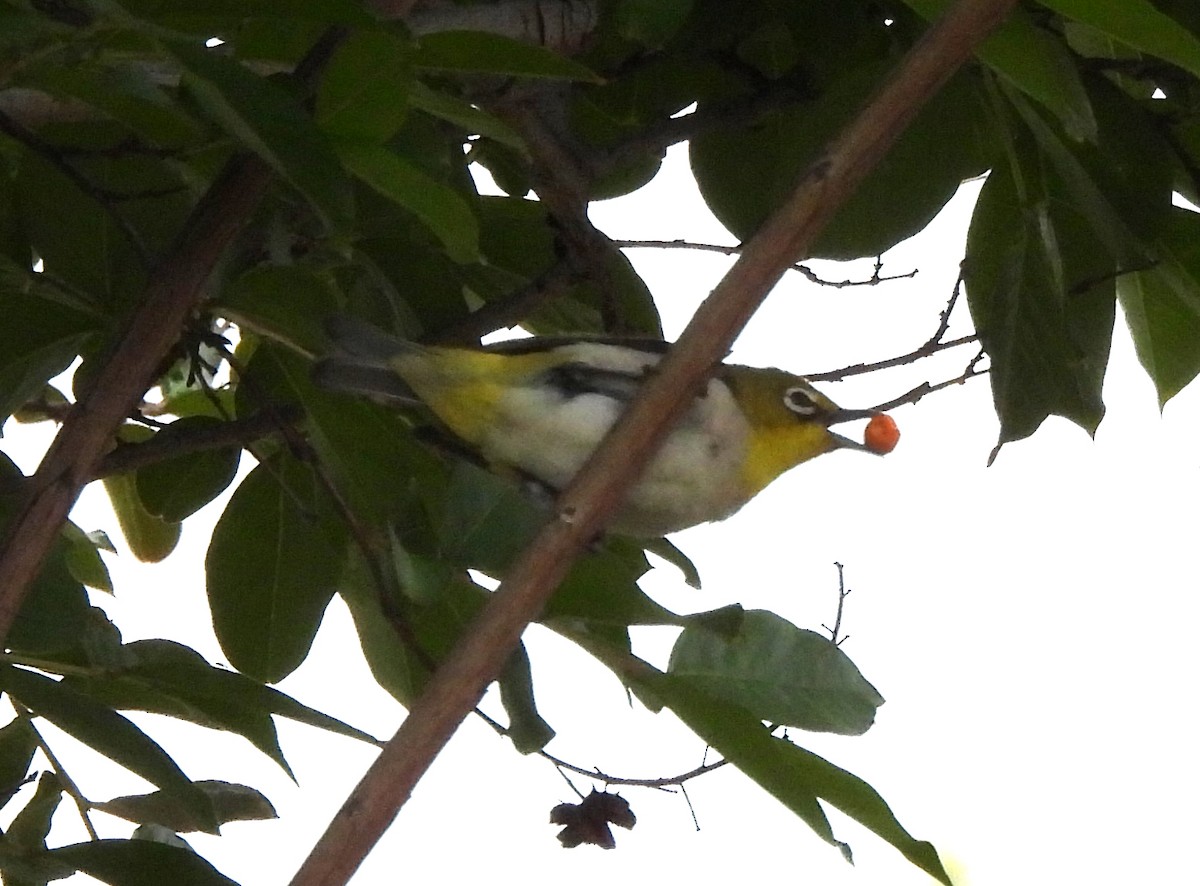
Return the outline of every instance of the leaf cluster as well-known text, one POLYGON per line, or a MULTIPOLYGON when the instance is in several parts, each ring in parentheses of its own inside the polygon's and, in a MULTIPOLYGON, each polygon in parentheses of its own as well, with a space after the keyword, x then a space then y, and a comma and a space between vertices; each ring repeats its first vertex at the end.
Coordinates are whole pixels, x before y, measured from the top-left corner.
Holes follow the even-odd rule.
MULTIPOLYGON (((667 146, 686 141, 703 199, 739 239, 751 234, 945 4, 937 0, 813 3, 605 0, 563 26, 550 47, 513 28, 507 2, 438 10, 392 20, 353 0, 173 4, 146 0, 2 0, 0 21, 0 417, 53 421, 84 400, 154 275, 232 162, 251 155, 271 170, 270 188, 205 282, 205 297, 117 439, 103 480, 130 551, 148 561, 169 556, 185 520, 231 487, 244 457, 253 464, 226 502, 207 554, 207 597, 230 672, 167 640, 125 643, 84 590, 113 591, 102 555, 109 539, 67 523, 5 643, 0 682, 16 713, 0 734, 0 772, 7 801, 26 803, 0 844, 5 881, 39 883, 78 869, 110 882, 137 882, 135 871, 176 871, 201 883, 228 881, 177 843, 174 833, 270 813, 252 788, 191 780, 122 710, 154 711, 240 735, 286 769, 272 719, 281 716, 370 739, 270 688, 304 661, 331 598, 346 600, 375 679, 402 702, 411 702, 488 596, 477 576, 501 576, 545 515, 513 487, 428 439, 428 416, 334 397, 312 386, 308 366, 325 346, 322 317, 348 311, 410 338, 463 342, 512 324, 536 333, 662 333, 653 299, 622 253, 586 222, 586 203, 634 191, 655 176, 667 146), (46 719, 153 783, 156 794, 90 801, 52 761, 33 724, 46 719), (48 821, 62 797, 140 823, 139 839, 46 848, 48 821), (486 167, 504 194, 480 194, 470 166, 486 167), (77 360, 71 391, 50 383, 77 360), (44 772, 33 791, 21 788, 31 768, 44 772)), ((1002 444, 1031 434, 1048 415, 1063 415, 1093 431, 1104 413, 1100 393, 1118 301, 1163 403, 1200 372, 1200 216, 1173 205, 1173 194, 1200 199, 1200 18, 1184 0, 1047 0, 1022 6, 923 112, 818 243, 821 257, 876 255, 924 227, 965 179, 986 175, 963 263, 968 304, 989 363, 1002 444)), ((640 590, 649 550, 695 572, 670 544, 607 539, 573 569, 542 619, 616 672, 647 705, 667 708, 836 846, 822 803, 855 817, 936 878, 947 880, 933 847, 909 836, 871 786, 777 734, 775 726, 859 735, 883 699, 833 643, 765 613, 728 610, 681 617, 640 590), (632 656, 630 625, 682 628, 669 668, 661 673, 632 656)), ((554 731, 536 706, 528 659, 519 650, 498 682, 513 744, 524 753, 542 749, 554 731)), ((17 517, 28 481, 9 463, 0 464, 0 525, 17 517)))

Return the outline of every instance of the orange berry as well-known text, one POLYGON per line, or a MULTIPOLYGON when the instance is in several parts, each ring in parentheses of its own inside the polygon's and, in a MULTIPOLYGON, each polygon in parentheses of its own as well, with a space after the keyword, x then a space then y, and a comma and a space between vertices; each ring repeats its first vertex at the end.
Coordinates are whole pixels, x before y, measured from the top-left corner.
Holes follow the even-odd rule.
POLYGON ((865 429, 864 436, 864 444, 870 451, 881 455, 889 453, 896 447, 900 437, 900 433, 896 422, 888 414, 880 414, 871 418, 865 429))

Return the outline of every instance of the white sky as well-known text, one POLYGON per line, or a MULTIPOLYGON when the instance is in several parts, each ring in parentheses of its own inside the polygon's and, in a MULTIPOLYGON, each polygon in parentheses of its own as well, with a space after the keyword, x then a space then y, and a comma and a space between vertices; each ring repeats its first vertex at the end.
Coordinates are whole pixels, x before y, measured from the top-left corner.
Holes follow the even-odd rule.
MULTIPOLYGON (((914 836, 933 841, 964 883, 1194 883, 1195 796, 1200 790, 1191 707, 1199 654, 1191 634, 1199 616, 1192 545, 1200 490, 1200 412, 1194 387, 1175 399, 1161 416, 1119 318, 1105 394, 1108 413, 1095 439, 1054 418, 1033 439, 1006 446, 991 469, 984 466, 998 429, 986 380, 978 379, 894 412, 904 438, 887 458, 837 453, 789 473, 729 521, 684 532, 674 539, 700 566, 704 590, 687 589, 670 567, 654 572, 645 585, 659 601, 681 612, 733 603, 775 610, 804 628, 832 622, 839 560, 850 587, 843 648, 888 700, 869 734, 858 738, 796 734, 800 743, 871 782, 914 836)), ((435 872, 501 884, 648 882, 666 877, 891 886, 932 882, 882 841, 833 812, 836 833, 856 851, 853 868, 767 794, 729 767, 688 784, 700 831, 681 795, 624 788, 640 821, 632 832, 617 830, 617 850, 561 849, 546 818, 552 805, 575 798, 549 763, 519 756, 482 724, 471 721, 453 740, 353 883, 372 885, 435 872)), ((741 362, 814 372, 908 352, 932 334, 957 272, 972 192, 960 195, 927 232, 886 256, 886 274, 921 269, 916 278, 871 288, 819 289, 791 274, 751 323, 732 356, 741 362)), ((138 716, 193 777, 247 782, 268 794, 283 816, 279 822, 228 824, 223 838, 188 837, 203 855, 244 886, 285 884, 374 754, 366 746, 282 721, 279 732, 301 788, 243 741, 158 717, 138 716)), ((669 716, 630 706, 618 682, 576 648, 537 626, 527 634, 541 710, 559 732, 549 751, 579 764, 626 776, 659 777, 689 770, 702 761, 704 746, 669 716)), ((221 661, 204 606, 202 555, 219 505, 186 524, 181 549, 163 565, 140 565, 126 552, 110 561, 118 596, 97 598, 129 638, 170 635, 221 661)), ((361 660, 344 606, 335 600, 308 662, 279 687, 303 701, 381 736, 391 735, 404 712, 374 684, 361 660)), ((613 237, 730 242, 693 192, 682 151, 673 150, 668 168, 643 192, 593 207, 593 219, 613 237)), ((655 293, 672 338, 730 260, 696 252, 638 250, 632 257, 655 293)), ((823 388, 844 406, 867 406, 959 372, 973 352, 966 348, 914 368, 823 388)), ((144 788, 112 763, 67 750, 72 774, 95 800, 144 788)), ((8 425, 1 447, 29 471, 51 429, 8 425)), ((77 523, 121 539, 101 491, 89 489, 74 514, 77 523)), ((662 664, 674 632, 639 628, 636 650, 662 664)), ((51 843, 82 838, 74 810, 63 803, 51 843)), ((102 834, 124 837, 132 826, 97 813, 102 834)), ((825 266, 827 277, 867 276, 870 264, 854 270, 825 266)), ((951 335, 969 330, 963 304, 951 335)))

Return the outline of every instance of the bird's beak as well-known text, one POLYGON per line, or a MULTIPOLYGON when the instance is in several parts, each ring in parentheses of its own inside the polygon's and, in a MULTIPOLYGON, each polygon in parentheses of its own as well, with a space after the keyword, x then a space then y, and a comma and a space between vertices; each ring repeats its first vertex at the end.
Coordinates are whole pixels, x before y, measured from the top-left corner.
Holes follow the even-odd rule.
MULTIPOLYGON (((827 426, 860 419, 869 419, 881 413, 877 410, 871 409, 856 410, 839 408, 828 416, 826 422, 827 426)), ((836 448, 844 448, 867 452, 877 455, 881 454, 870 449, 863 443, 832 431, 830 431, 830 436, 835 442, 836 448)))

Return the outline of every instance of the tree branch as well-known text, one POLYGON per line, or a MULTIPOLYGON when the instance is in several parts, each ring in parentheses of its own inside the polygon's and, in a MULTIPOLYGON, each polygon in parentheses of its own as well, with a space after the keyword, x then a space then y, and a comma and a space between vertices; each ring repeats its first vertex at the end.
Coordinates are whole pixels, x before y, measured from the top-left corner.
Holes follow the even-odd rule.
POLYGON ((72 409, 34 476, 29 479, 26 501, 12 522, 0 550, 0 637, 6 636, 26 594, 82 487, 93 478, 117 428, 138 404, 202 295, 204 286, 221 255, 264 196, 272 176, 266 165, 255 156, 241 155, 234 159, 191 214, 174 248, 149 280, 138 308, 88 396, 72 409))
MULTIPOLYGON (((274 175, 268 166, 254 154, 235 154, 184 223, 170 251, 149 278, 140 302, 86 397, 75 405, 32 478, 28 480, 23 500, 0 542, 0 639, 5 638, 75 501, 95 473, 120 424, 135 410, 204 293, 204 287, 225 250, 263 200, 274 175)), ((338 28, 327 29, 296 68, 295 78, 308 88, 342 36, 338 28)))
MULTIPOLYGON (((800 273, 810 281, 819 285, 836 289, 863 286, 875 286, 888 281, 913 278, 918 273, 916 269, 902 273, 885 275, 881 274, 882 262, 880 257, 875 271, 870 277, 861 280, 845 279, 839 281, 824 279, 810 268, 799 262, 792 264, 789 269, 800 273)), ((696 242, 682 239, 672 240, 615 240, 613 244, 623 249, 632 248, 680 249, 710 252, 727 256, 736 256, 741 254, 743 247, 696 242)))
POLYGON ((266 437, 279 433, 281 424, 295 424, 303 417, 302 410, 295 406, 284 405, 243 418, 189 430, 186 434, 174 435, 161 439, 157 436, 145 442, 120 445, 102 459, 91 479, 132 471, 145 466, 192 453, 237 446, 244 447, 266 437))
POLYGON ((529 623, 537 616, 578 555, 601 530, 665 433, 680 416, 744 324, 791 264, 805 254, 826 221, 884 155, 917 112, 1005 16, 1016 0, 958 0, 909 52, 894 75, 803 177, 795 191, 747 244, 742 255, 700 309, 676 345, 559 500, 557 518, 546 525, 513 566, 507 578, 437 672, 400 727, 347 800, 292 881, 292 886, 343 886, 398 813, 427 768, 500 671, 529 623))

